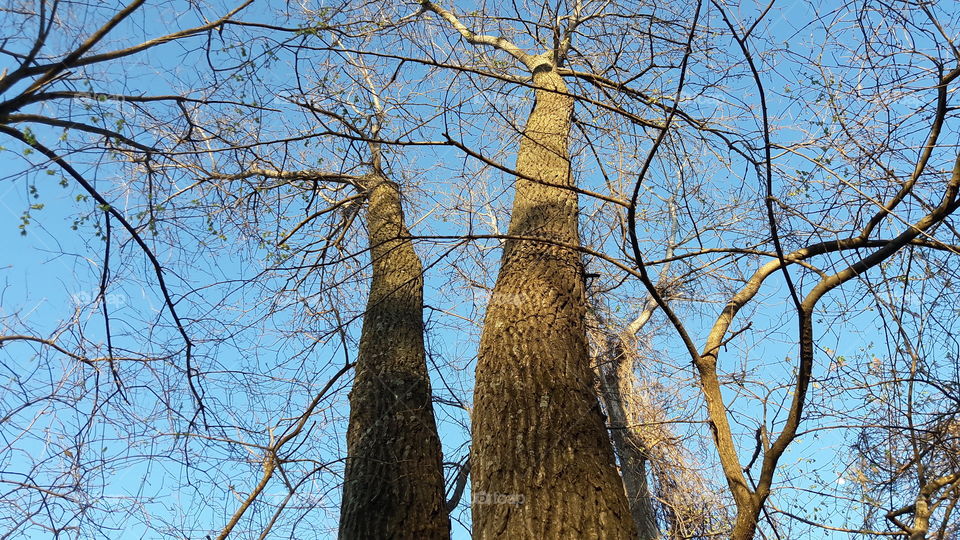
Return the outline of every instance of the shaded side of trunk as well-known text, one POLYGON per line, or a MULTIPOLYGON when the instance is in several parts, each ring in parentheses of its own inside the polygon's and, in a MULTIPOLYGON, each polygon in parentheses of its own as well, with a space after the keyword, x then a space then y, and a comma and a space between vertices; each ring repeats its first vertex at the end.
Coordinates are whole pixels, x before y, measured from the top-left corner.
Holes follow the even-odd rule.
POLYGON ((431 388, 425 360, 423 317, 423 287, 422 264, 414 250, 404 223, 398 186, 381 175, 371 175, 367 219, 373 274, 363 325, 353 388, 350 394, 351 411, 347 436, 348 453, 340 520, 340 538, 362 540, 377 538, 420 539, 450 538, 449 520, 445 510, 441 452, 431 400, 431 388))
MULTIPOLYGON (((586 538, 627 539, 636 535, 594 387, 586 336, 586 307, 583 269, 580 254, 574 249, 537 241, 509 239, 505 244, 500 271, 486 315, 478 359, 473 420, 473 525, 475 538, 546 539, 586 538)), ((541 181, 518 178, 509 234, 578 246, 578 198, 573 191, 542 184, 572 186, 568 144, 573 105, 562 80, 551 66, 542 64, 533 71, 537 97, 522 138, 516 167, 519 173, 541 181)))
POLYGON ((647 474, 647 459, 642 441, 638 440, 633 427, 636 421, 630 410, 628 398, 635 395, 633 383, 632 362, 628 362, 621 340, 615 337, 611 337, 603 357, 604 365, 601 369, 601 380, 603 400, 612 428, 610 432, 616 453, 620 461, 620 470, 631 514, 640 540, 659 540, 662 536, 657 521, 647 474))

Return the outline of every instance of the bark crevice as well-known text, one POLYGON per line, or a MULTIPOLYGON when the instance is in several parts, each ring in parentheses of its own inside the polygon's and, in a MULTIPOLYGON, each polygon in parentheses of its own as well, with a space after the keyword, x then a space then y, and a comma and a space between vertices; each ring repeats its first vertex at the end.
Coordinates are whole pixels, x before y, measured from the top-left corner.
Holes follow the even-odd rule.
MULTIPOLYGON (((595 393, 586 335, 586 301, 582 257, 575 249, 533 240, 506 240, 499 275, 487 310, 478 358, 473 425, 473 495, 474 537, 479 538, 597 538, 626 539, 635 537, 633 523, 595 393)), ((541 55, 532 75, 537 99, 522 135, 516 168, 522 177, 517 179, 509 232, 510 237, 538 238, 571 246, 579 245, 577 194, 573 189, 568 146, 574 104, 560 75, 541 55)))

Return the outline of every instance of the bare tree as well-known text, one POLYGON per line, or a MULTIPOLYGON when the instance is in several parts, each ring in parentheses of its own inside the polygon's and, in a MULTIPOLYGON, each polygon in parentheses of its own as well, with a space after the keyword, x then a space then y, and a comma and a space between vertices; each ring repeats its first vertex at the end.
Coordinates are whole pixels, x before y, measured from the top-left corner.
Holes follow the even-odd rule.
POLYGON ((2 447, 3 521, 12 532, 87 536, 140 530, 179 537, 316 534, 446 536, 446 510, 479 537, 804 537, 826 531, 919 538, 952 535, 958 497, 956 455, 955 216, 960 179, 955 141, 956 15, 939 5, 899 3, 733 7, 718 1, 641 5, 594 1, 473 6, 348 2, 314 11, 270 2, 252 11, 195 5, 182 30, 154 32, 167 7, 135 2, 123 9, 47 1, 3 8, 10 34, 0 49, 12 66, 1 81, 0 130, 7 138, 10 184, 22 188, 28 209, 12 225, 81 272, 56 317, 25 303, 30 279, 10 278, 4 294, 2 447), (80 201, 41 208, 49 169, 80 201), (412 477, 400 473, 404 455, 421 457, 412 477), (54 222, 80 207, 73 233, 54 222), (353 420, 348 422, 346 394, 354 364, 353 420), (370 114, 371 87, 380 88, 381 112, 370 114), (379 519, 365 518, 380 499, 389 510, 379 519), (443 508, 441 471, 446 465, 450 496, 443 508), (461 457, 441 465, 439 443, 461 457), (124 474, 142 488, 125 492, 124 474), (392 492, 369 488, 385 478, 392 492))
POLYGON ((629 538, 636 534, 613 464, 613 457, 593 391, 586 333, 586 293, 579 244, 577 195, 574 191, 568 149, 574 102, 560 73, 581 13, 575 13, 551 48, 532 55, 501 36, 475 34, 450 11, 430 2, 421 2, 423 9, 437 14, 472 45, 497 48, 529 71, 536 98, 522 135, 516 168, 518 181, 499 273, 486 313, 477 366, 471 468, 474 495, 473 532, 478 538, 512 537, 535 538, 577 536, 629 538))
MULTIPOLYGON (((825 80, 824 97, 832 118, 815 117, 824 130, 808 132, 829 157, 809 158, 817 174, 827 174, 841 185, 834 197, 823 202, 798 200, 775 183, 776 147, 803 156, 806 140, 790 146, 774 142, 774 134, 788 128, 773 121, 767 79, 772 73, 757 57, 752 44, 762 39, 756 33, 768 11, 761 11, 752 22, 736 22, 724 7, 716 2, 715 7, 730 42, 741 52, 743 69, 755 86, 760 115, 755 137, 760 141, 744 155, 756 172, 763 197, 767 234, 758 240, 770 246, 769 257, 727 300, 702 344, 698 344, 645 271, 641 280, 676 328, 698 372, 708 415, 723 472, 738 510, 732 538, 753 538, 773 488, 775 478, 788 447, 797 439, 810 395, 817 347, 815 321, 824 319, 822 304, 833 290, 852 284, 872 270, 894 262, 898 252, 912 244, 951 252, 954 248, 935 238, 958 206, 957 190, 960 185, 960 160, 955 167, 942 167, 953 160, 955 151, 943 148, 939 138, 948 114, 946 99, 950 86, 959 74, 952 52, 942 61, 932 59, 936 97, 932 115, 925 119, 927 134, 924 141, 913 138, 903 149, 871 147, 859 129, 872 130, 862 112, 851 107, 833 108, 842 99, 856 99, 835 89, 836 80, 825 80), (735 316, 755 299, 762 286, 772 278, 781 280, 784 297, 795 325, 797 359, 785 382, 761 394, 765 411, 775 407, 784 411, 772 424, 765 417, 756 429, 756 441, 750 460, 741 460, 745 448, 733 429, 719 363, 725 345, 750 327, 732 328, 735 316), (872 183, 846 179, 856 159, 876 161, 876 152, 883 152, 888 160, 904 159, 881 169, 877 175, 864 174, 872 183), (829 163, 834 158, 851 165, 840 171, 829 163), (846 204, 842 218, 829 211, 846 204), (938 166, 930 165, 933 155, 939 155, 938 166), (842 135, 831 132, 833 125, 839 125, 842 135), (810 219, 822 211, 821 222, 810 219), (849 147, 838 143, 838 139, 852 142, 849 147)), ((637 239, 636 213, 631 211, 629 230, 636 260, 644 260, 637 239)), ((667 129, 648 154, 649 164, 667 129)), ((733 378, 734 383, 744 388, 745 380, 743 376, 733 378)), ((638 182, 632 200, 635 205, 641 190, 638 182)), ((932 17, 925 24, 935 29, 939 26, 932 17)), ((646 165, 639 175, 641 182, 648 169, 646 165)), ((881 129, 889 130, 904 127, 887 125, 881 129)), ((873 36, 867 36, 867 47, 871 47, 873 36)), ((922 15, 922 8, 909 16, 922 15)), ((893 62, 892 69, 904 67, 893 62)), ((734 414, 734 422, 744 422, 734 414)))
MULTIPOLYGON (((658 307, 648 294, 638 313, 633 314, 624 322, 620 322, 603 300, 609 293, 596 284, 591 293, 590 326, 599 379, 599 393, 609 420, 610 432, 634 521, 640 538, 703 538, 720 537, 729 533, 725 524, 728 519, 717 495, 704 476, 705 470, 695 465, 680 436, 671 427, 677 418, 671 418, 669 401, 678 397, 661 398, 670 382, 658 381, 648 373, 654 360, 641 357, 661 354, 641 344, 641 340, 665 329, 650 330, 651 320, 658 307), (637 372, 645 374, 645 380, 638 377, 637 372)), ((667 200, 669 231, 664 253, 667 260, 673 256, 677 246, 693 238, 678 238, 678 207, 675 194, 667 200)), ((680 295, 681 284, 671 282, 671 263, 659 268, 657 287, 665 295, 680 295)), ((618 272, 614 272, 600 282, 616 282, 618 272)), ((592 276, 596 282, 601 275, 592 276)))
POLYGON ((444 497, 444 484, 440 443, 433 411, 431 387, 426 362, 423 319, 423 265, 415 250, 403 213, 400 186, 387 177, 378 138, 384 112, 365 65, 358 60, 357 67, 369 89, 372 114, 368 121, 369 135, 353 124, 346 125, 359 135, 370 139, 370 173, 357 180, 368 200, 366 222, 370 246, 372 278, 359 346, 354 384, 351 393, 350 425, 347 436, 348 450, 340 517, 340 538, 449 538, 450 529, 444 497))
MULTIPOLYGON (((31 319, 18 298, 6 300, 1 339, 10 376, 3 389, 5 507, 2 519, 9 535, 38 530, 54 536, 106 534, 125 519, 138 520, 137 498, 110 488, 107 479, 118 460, 137 464, 171 457, 171 448, 143 445, 157 432, 145 426, 168 422, 195 425, 209 421, 196 363, 198 335, 188 331, 178 279, 165 266, 163 248, 151 236, 152 215, 130 212, 123 193, 112 181, 122 174, 124 161, 160 168, 181 139, 158 136, 157 125, 187 125, 203 90, 198 83, 195 93, 179 93, 174 78, 155 74, 159 66, 144 66, 172 44, 204 51, 207 37, 237 17, 251 2, 209 8, 203 18, 188 13, 178 24, 138 0, 119 8, 45 0, 5 5, 0 11, 6 31, 0 53, 6 66, 0 75, 0 132, 5 137, 5 179, 31 193, 29 206, 19 217, 22 236, 44 235, 39 244, 61 262, 76 253, 77 263, 65 267, 92 278, 89 285, 66 296, 46 282, 39 293, 61 309, 48 320, 31 319), (56 206, 56 180, 82 207, 71 228, 91 233, 91 243, 76 242, 77 250, 61 246, 60 227, 43 207, 56 206), (140 274, 140 264, 146 269, 144 301, 154 305, 137 307, 117 276, 140 274), (153 77, 155 93, 131 89, 131 78, 153 77), (141 15, 169 22, 165 29, 140 27, 141 15)), ((138 499, 150 505, 149 494, 138 499)), ((229 99, 230 107, 244 104, 229 99)))

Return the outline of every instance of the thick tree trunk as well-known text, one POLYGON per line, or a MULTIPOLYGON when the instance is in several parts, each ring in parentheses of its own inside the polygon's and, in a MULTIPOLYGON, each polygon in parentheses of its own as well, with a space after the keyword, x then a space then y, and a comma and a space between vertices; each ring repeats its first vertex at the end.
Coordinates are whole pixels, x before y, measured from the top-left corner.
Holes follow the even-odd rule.
POLYGON ((404 223, 398 186, 382 176, 374 174, 370 179, 367 223, 370 244, 373 276, 362 331, 354 384, 350 396, 351 411, 347 437, 348 453, 340 520, 340 539, 449 539, 449 520, 445 510, 441 452, 431 400, 431 389, 425 361, 422 312, 423 306, 422 264, 414 250, 404 223))
MULTIPOLYGON (((636 535, 594 389, 594 377, 588 355, 585 320, 586 308, 583 269, 579 252, 543 241, 506 240, 499 276, 487 311, 479 353, 473 421, 472 487, 474 537, 478 539, 629 539, 636 535)), ((560 77, 551 66, 542 64, 533 71, 537 99, 525 129, 516 166, 519 173, 553 185, 572 186, 568 146, 573 104, 560 77)), ((578 200, 575 192, 519 177, 508 234, 543 239, 568 245, 578 245, 578 200)))
POLYGON ((752 496, 750 501, 744 503, 738 509, 733 529, 730 536, 731 540, 751 540, 755 537, 758 524, 761 505, 756 496, 752 496))

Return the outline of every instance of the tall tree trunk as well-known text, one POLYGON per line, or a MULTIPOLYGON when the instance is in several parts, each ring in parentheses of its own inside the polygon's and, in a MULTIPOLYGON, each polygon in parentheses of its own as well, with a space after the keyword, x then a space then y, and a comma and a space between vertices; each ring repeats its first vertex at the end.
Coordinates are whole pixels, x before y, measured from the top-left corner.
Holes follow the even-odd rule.
POLYGON ((351 410, 347 437, 348 453, 340 520, 340 539, 449 539, 449 519, 445 510, 441 452, 431 400, 431 388, 426 366, 424 345, 422 264, 414 250, 403 217, 398 186, 379 173, 369 176, 367 223, 371 253, 373 275, 363 325, 354 384, 350 396, 351 410))
MULTIPOLYGON (((629 539, 636 535, 595 392, 587 345, 585 288, 581 256, 576 250, 540 241, 507 239, 500 271, 486 315, 478 359, 473 420, 473 535, 479 539, 629 539)), ((567 245, 578 245, 578 198, 574 191, 546 185, 573 186, 568 150, 573 101, 553 66, 545 61, 532 70, 537 97, 521 141, 516 168, 520 174, 540 181, 518 178, 508 234, 538 238, 567 245)))

